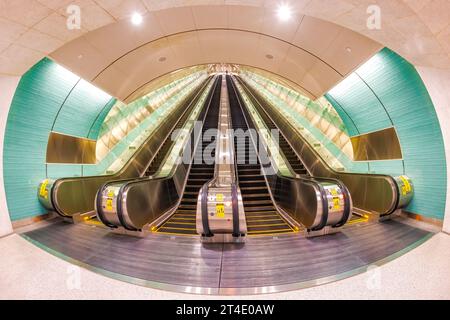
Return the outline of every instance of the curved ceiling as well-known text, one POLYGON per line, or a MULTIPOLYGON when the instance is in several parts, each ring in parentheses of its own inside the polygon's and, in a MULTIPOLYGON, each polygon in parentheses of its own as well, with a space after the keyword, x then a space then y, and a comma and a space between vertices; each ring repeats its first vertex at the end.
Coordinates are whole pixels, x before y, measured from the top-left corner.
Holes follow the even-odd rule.
POLYGON ((118 98, 127 101, 146 84, 164 74, 188 66, 216 63, 229 63, 253 66, 279 75, 297 84, 310 99, 319 97, 380 49, 381 45, 353 31, 325 21, 299 14, 287 21, 280 21, 274 12, 263 7, 241 6, 220 6, 215 5, 172 8, 149 13, 145 15, 142 25, 134 27, 127 18, 88 33, 68 43, 50 55, 54 60, 118 98))
MULTIPOLYGON (((43 57, 77 37, 130 16, 135 11, 145 13, 173 7, 183 7, 197 5, 217 5, 221 15, 214 17, 224 23, 223 13, 236 12, 231 8, 235 5, 253 6, 272 14, 281 0, 102 0, 0 0, 0 75, 21 75, 43 57), (82 11, 82 30, 70 30, 66 29, 67 6, 72 3, 80 6, 82 11)), ((450 69, 450 24, 448 18, 450 4, 449 0, 378 0, 374 2, 381 8, 382 26, 380 30, 369 30, 366 25, 368 6, 373 4, 374 0, 285 0, 299 13, 329 21, 360 33, 396 51, 417 66, 423 66, 450 69)), ((246 10, 238 11, 243 20, 251 20, 253 16, 245 16, 246 10)), ((278 29, 280 28, 275 24, 267 27, 278 29)))

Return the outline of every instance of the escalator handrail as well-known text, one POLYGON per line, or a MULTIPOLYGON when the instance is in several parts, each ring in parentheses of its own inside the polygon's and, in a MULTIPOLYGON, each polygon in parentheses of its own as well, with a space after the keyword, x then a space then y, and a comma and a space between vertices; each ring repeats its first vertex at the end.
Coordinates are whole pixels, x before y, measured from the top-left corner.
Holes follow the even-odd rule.
MULTIPOLYGON (((311 179, 311 178, 296 174, 292 167, 290 163, 282 152, 280 152, 281 155, 287 167, 291 174, 291 177, 283 175, 277 171, 277 174, 283 177, 283 178, 287 178, 293 180, 302 180, 306 183, 309 183, 314 185, 318 184, 311 179)), ((261 106, 258 101, 253 95, 245 86, 244 89, 247 89, 247 93, 250 93, 257 103, 261 106)), ((282 135, 282 132, 277 126, 277 128, 282 135)), ((241 83, 242 86, 242 83, 240 79, 237 80, 241 83)), ((313 177, 316 179, 320 179, 321 178, 313 177)), ((262 108, 257 108, 262 110, 264 109, 262 108)), ((259 109, 257 113, 260 113, 259 109)), ((289 143, 287 139, 285 140, 289 143)), ((269 151, 269 155, 270 153, 270 149, 269 151)), ((276 126, 275 122, 274 125, 276 126)))
MULTIPOLYGON (((209 77, 202 86, 199 90, 197 90, 194 96, 189 103, 182 113, 175 122, 171 129, 170 129, 168 134, 164 140, 165 141, 170 138, 173 132, 173 131, 186 114, 188 114, 191 109, 201 95, 201 94, 205 89, 211 79, 210 77, 209 77)), ((150 177, 144 176, 140 176, 142 177, 123 179, 111 180, 106 183, 105 182, 105 186, 112 184, 114 184, 135 180, 146 179, 150 177)), ((163 142, 148 163, 145 170, 144 169, 143 174, 145 174, 145 173, 155 158, 162 147, 163 142)))
MULTIPOLYGON (((166 180, 172 178, 172 177, 178 165, 173 167, 169 175, 165 177, 161 177, 149 179, 147 178, 135 179, 125 182, 121 187, 119 191, 118 200, 120 199, 121 204, 118 205, 117 210, 118 217, 122 216, 122 219, 125 220, 123 217, 123 195, 129 192, 130 188, 139 184, 148 183, 152 181, 161 180, 166 180)), ((210 108, 218 82, 216 78, 215 83, 211 89, 209 98, 207 102, 205 102, 206 107, 204 110, 203 120, 202 122, 204 126, 204 120, 206 117, 210 108)), ((192 161, 195 155, 195 150, 198 146, 198 140, 191 155, 191 163, 189 166, 189 172, 192 165, 192 161)), ((183 191, 185 187, 187 182, 187 177, 184 182, 183 191)), ((182 197, 179 198, 177 206, 181 202, 182 197)), ((135 230, 134 228, 129 226, 125 222, 124 228, 126 224, 126 226, 135 230)))
MULTIPOLYGON (((95 207, 97 215, 100 221, 107 226, 112 228, 116 227, 115 225, 110 223, 105 217, 101 203, 102 196, 106 188, 113 184, 118 184, 130 181, 136 179, 123 179, 119 180, 108 181, 102 185, 98 190, 96 196, 96 205, 95 207)), ((170 130, 165 139, 169 139, 174 130, 177 126, 191 110, 193 105, 203 91, 208 82, 206 82, 202 89, 198 91, 195 95, 193 100, 189 103, 188 107, 184 110, 178 121, 176 121, 170 130)), ((128 230, 136 230, 127 224, 122 214, 123 210, 120 210, 122 205, 123 193, 119 192, 117 196, 117 206, 116 210, 117 216, 123 227, 128 230)), ((162 143, 157 152, 155 152, 152 158, 146 168, 147 171, 149 164, 150 166, 163 144, 162 143)), ((120 191, 124 185, 122 184, 120 191)), ((152 177, 155 181, 156 179, 152 177)))
MULTIPOLYGON (((322 229, 326 225, 326 221, 325 216, 328 217, 328 202, 326 192, 320 182, 327 182, 332 183, 338 185, 342 192, 344 196, 344 211, 342 219, 332 227, 336 228, 344 225, 347 221, 351 214, 352 209, 351 200, 350 202, 351 197, 350 193, 344 183, 338 179, 330 178, 316 177, 312 175, 308 177, 296 174, 287 160, 283 153, 282 156, 288 166, 288 169, 292 172, 290 173, 297 177, 294 179, 301 179, 308 183, 307 181, 311 182, 315 182, 320 190, 322 200, 322 204, 327 213, 322 216, 322 220, 319 226, 314 229, 322 229)), ((241 85, 243 86, 247 93, 251 95, 254 101, 258 104, 257 108, 259 113, 264 112, 264 113, 278 130, 284 138, 293 152, 294 152, 298 159, 300 160, 301 158, 296 151, 291 145, 289 141, 270 116, 262 106, 258 98, 253 95, 253 94, 242 80, 238 79, 241 85)), ((282 176, 288 178, 290 177, 282 176)))
MULTIPOLYGON (((299 132, 298 136, 304 143, 308 145, 310 150, 317 158, 326 169, 336 175, 342 175, 365 176, 370 176, 374 177, 385 178, 393 188, 395 198, 391 207, 384 215, 388 215, 394 212, 396 209, 400 200, 400 192, 397 184, 395 180, 392 176, 384 174, 365 173, 345 172, 337 171, 329 165, 322 157, 299 132)), ((284 122, 295 132, 297 132, 296 128, 290 122, 285 120, 284 122)), ((294 148, 292 148, 290 141, 286 139, 292 149, 301 160, 301 157, 294 148)), ((335 178, 314 177, 317 179, 333 179, 335 178)), ((273 121, 272 116, 268 115, 274 123, 276 125, 275 121, 273 121)), ((238 80, 242 83, 244 81, 241 79, 238 80)), ((267 104, 273 109, 269 102, 267 104)), ((306 168, 308 171, 310 169, 306 168)), ((258 103, 260 103, 258 99, 258 103)))
MULTIPOLYGON (((240 237, 240 229, 239 213, 238 200, 237 185, 239 181, 237 171, 237 165, 236 154, 234 151, 234 138, 231 136, 229 150, 233 155, 233 166, 231 188, 232 209, 233 225, 233 231, 232 233, 233 237, 240 237)), ((204 233, 206 237, 211 237, 214 235, 211 231, 209 226, 209 222, 207 210, 207 203, 209 188, 214 185, 217 181, 218 177, 218 170, 220 161, 218 162, 216 161, 214 177, 204 185, 200 191, 201 193, 201 210, 203 225, 204 233)), ((216 138, 216 159, 217 161, 219 156, 219 152, 217 152, 218 144, 220 140, 220 131, 216 138)), ((228 118, 228 128, 232 128, 231 117, 231 109, 228 118)))
POLYGON ((237 187, 236 183, 233 183, 231 187, 232 202, 232 206, 233 226, 233 231, 232 235, 236 238, 240 236, 240 222, 239 217, 238 196, 237 187))
MULTIPOLYGON (((55 210, 59 215, 64 217, 66 216, 59 206, 56 197, 56 193, 58 188, 61 183, 82 180, 92 180, 100 178, 104 179, 117 177, 123 174, 133 162, 136 157, 142 150, 154 137, 157 132, 158 131, 154 131, 141 145, 136 151, 133 155, 123 166, 119 171, 112 174, 106 175, 83 176, 81 177, 59 178, 55 180, 51 192, 52 203, 55 210)), ((195 90, 185 98, 183 100, 177 108, 177 110, 184 110, 179 118, 181 118, 189 108, 190 103, 187 108, 182 108, 185 103, 190 100, 196 100, 200 92, 202 92, 208 83, 211 77, 208 77, 203 83, 199 85, 197 89, 193 89, 195 90)), ((142 174, 144 174, 148 167, 154 159, 159 151, 161 147, 161 145, 151 159, 142 174)), ((115 182, 126 181, 130 179, 116 179, 115 182)), ((178 121, 175 121, 175 123, 169 131, 171 132, 176 125, 177 125, 178 121)), ((110 181, 101 186, 100 189, 103 189, 110 181)), ((163 120, 164 122, 168 121, 169 117, 163 120)))
MULTIPOLYGON (((328 219, 328 203, 326 193, 323 187, 320 183, 315 182, 310 179, 306 179, 305 177, 299 176, 299 178, 290 177, 281 175, 277 170, 276 175, 283 179, 287 179, 293 181, 298 181, 310 185, 320 194, 321 198, 322 205, 321 222, 319 226, 322 226, 328 219)), ((241 101, 242 97, 239 95, 232 78, 231 77, 231 82, 237 98, 240 107, 243 113, 246 124, 247 122, 247 127, 250 128, 249 122, 251 121, 253 125, 252 119, 247 116, 248 112, 244 106, 245 104, 241 101)), ((270 189, 269 187, 269 192, 272 193, 270 189)), ((259 158, 259 152, 258 155, 259 158)))
POLYGON ((100 194, 101 193, 97 193, 95 200, 96 201, 96 205, 97 211, 96 209, 97 215, 97 216, 102 223, 106 226, 113 229, 116 229, 117 227, 106 220, 103 211, 98 209, 102 207, 102 200, 100 194))
POLYGON ((213 237, 214 235, 211 231, 209 223, 208 210, 207 205, 208 207, 208 189, 209 189, 207 184, 205 184, 202 188, 200 192, 201 196, 201 212, 203 231, 203 235, 206 237, 213 237))

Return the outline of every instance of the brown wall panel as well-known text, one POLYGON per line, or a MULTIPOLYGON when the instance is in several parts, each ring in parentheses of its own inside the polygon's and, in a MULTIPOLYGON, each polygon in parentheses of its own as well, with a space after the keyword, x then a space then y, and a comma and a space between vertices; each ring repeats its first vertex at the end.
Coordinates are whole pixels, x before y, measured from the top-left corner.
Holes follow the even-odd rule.
POLYGON ((96 164, 96 141, 94 140, 66 135, 51 131, 47 147, 46 162, 49 163, 76 164, 96 164))

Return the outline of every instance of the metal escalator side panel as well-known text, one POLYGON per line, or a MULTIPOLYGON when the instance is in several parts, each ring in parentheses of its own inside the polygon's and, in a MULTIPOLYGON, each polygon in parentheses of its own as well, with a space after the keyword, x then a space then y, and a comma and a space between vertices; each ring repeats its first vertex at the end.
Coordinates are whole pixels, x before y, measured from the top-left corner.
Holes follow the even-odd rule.
MULTIPOLYGON (((246 218, 248 235, 257 236, 267 236, 294 232, 296 230, 284 218, 273 204, 274 200, 270 192, 269 181, 261 172, 263 168, 261 164, 255 143, 250 134, 250 139, 244 139, 243 143, 240 138, 235 145, 236 154, 244 149, 246 154, 244 158, 247 162, 247 155, 250 162, 250 151, 256 152, 257 164, 238 163, 238 177, 244 205, 244 209, 246 218), (246 193, 246 190, 254 190, 249 188, 261 188, 264 193, 262 196, 255 199, 253 192, 246 193)), ((241 102, 241 98, 238 93, 231 77, 227 77, 230 90, 230 102, 232 105, 232 121, 234 130, 239 129, 247 130, 251 121, 246 114, 246 110, 241 102)))
POLYGON ((181 194, 180 198, 173 213, 158 226, 157 232, 160 233, 175 235, 198 235, 196 226, 197 222, 196 216, 198 197, 206 196, 201 191, 207 182, 213 179, 215 171, 214 164, 208 164, 203 157, 205 151, 212 146, 216 146, 217 142, 217 136, 212 136, 210 141, 205 140, 203 134, 209 129, 217 129, 218 125, 221 86, 219 86, 220 80, 220 76, 217 81, 214 93, 211 97, 207 111, 207 113, 203 119, 203 125, 201 129, 201 139, 196 143, 193 151, 190 165, 187 168, 187 175, 183 185, 180 186, 181 194), (201 157, 198 160, 199 152, 201 157))

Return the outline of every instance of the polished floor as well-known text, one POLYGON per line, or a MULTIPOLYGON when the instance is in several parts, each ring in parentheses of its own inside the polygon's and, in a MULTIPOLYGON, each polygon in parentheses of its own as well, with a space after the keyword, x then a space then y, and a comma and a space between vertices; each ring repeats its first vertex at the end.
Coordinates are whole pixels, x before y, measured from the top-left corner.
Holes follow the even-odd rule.
POLYGON ((245 245, 202 245, 193 237, 174 237, 156 234, 145 238, 137 238, 109 233, 106 229, 81 224, 75 225, 59 222, 50 224, 42 228, 24 233, 22 236, 53 254, 109 277, 140 285, 172 291, 202 294, 225 294, 223 295, 266 293, 299 289, 342 279, 365 271, 375 264, 380 264, 400 255, 419 245, 431 237, 434 233, 405 224, 400 221, 387 221, 382 223, 355 225, 346 228, 339 234, 307 239, 299 235, 286 235, 275 237, 249 238, 245 245))

